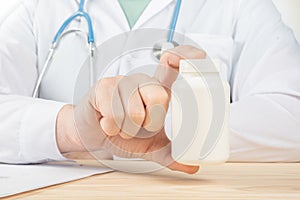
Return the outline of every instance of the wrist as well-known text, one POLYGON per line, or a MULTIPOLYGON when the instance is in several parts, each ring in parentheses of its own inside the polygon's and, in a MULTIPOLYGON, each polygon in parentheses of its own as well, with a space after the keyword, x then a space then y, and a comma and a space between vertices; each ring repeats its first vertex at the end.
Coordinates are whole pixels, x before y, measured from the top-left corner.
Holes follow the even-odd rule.
POLYGON ((56 126, 56 138, 58 147, 61 153, 65 153, 76 152, 84 151, 85 149, 80 141, 80 139, 77 133, 75 124, 74 115, 74 106, 72 105, 65 105, 59 112, 57 117, 56 126))

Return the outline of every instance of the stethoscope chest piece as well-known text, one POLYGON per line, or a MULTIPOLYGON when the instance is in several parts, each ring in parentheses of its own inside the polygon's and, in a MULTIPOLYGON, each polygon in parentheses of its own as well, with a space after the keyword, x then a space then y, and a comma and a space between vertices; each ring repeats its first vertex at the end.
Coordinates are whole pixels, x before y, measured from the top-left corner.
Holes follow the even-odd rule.
POLYGON ((171 42, 164 41, 162 42, 158 42, 154 44, 153 49, 153 54, 154 58, 158 61, 160 61, 161 58, 164 52, 170 49, 172 49, 178 46, 179 44, 173 41, 171 42))

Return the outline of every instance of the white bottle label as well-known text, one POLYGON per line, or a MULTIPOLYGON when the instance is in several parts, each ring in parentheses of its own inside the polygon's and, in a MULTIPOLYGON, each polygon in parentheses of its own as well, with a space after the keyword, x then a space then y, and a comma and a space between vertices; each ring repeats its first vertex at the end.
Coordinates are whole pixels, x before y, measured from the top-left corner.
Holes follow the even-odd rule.
POLYGON ((229 100, 230 90, 227 82, 221 80, 218 68, 213 62, 208 60, 186 60, 181 62, 180 71, 180 76, 174 84, 172 88, 172 97, 171 101, 172 105, 172 155, 175 160, 182 163, 196 165, 206 163, 219 163, 224 162, 228 159, 229 151, 228 135, 229 133, 229 100))

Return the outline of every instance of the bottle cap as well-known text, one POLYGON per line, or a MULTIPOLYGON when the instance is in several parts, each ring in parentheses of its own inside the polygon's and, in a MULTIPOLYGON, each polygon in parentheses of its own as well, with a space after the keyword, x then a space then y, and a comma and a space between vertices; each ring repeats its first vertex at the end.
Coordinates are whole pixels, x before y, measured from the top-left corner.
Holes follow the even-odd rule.
POLYGON ((202 59, 195 59, 191 60, 181 60, 180 63, 180 73, 219 73, 221 64, 220 60, 202 59))

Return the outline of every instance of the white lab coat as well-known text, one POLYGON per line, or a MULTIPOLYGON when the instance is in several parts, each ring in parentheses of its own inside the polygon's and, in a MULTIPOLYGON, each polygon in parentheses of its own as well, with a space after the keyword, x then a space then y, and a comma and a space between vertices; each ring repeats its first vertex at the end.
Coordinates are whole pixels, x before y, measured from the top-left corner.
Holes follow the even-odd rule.
MULTIPOLYGON (((291 30, 282 23, 280 15, 270 0, 183 0, 182 7, 179 18, 177 32, 181 33, 195 41, 207 52, 210 57, 218 58, 224 62, 223 68, 231 86, 231 133, 230 138, 231 152, 230 161, 300 161, 300 48, 291 30)), ((87 50, 84 40, 75 34, 71 35, 63 41, 54 60, 41 85, 40 99, 32 99, 31 96, 38 73, 44 62, 52 38, 63 21, 78 8, 74 0, 25 0, 14 12, 9 15, 0 28, 0 162, 11 163, 35 163, 50 160, 64 160, 58 149, 55 136, 56 116, 62 106, 68 103, 72 103, 73 91, 81 64, 86 60, 87 50)), ((93 19, 97 46, 116 35, 130 31, 126 18, 116 0, 87 1, 86 9, 93 19)), ((152 0, 147 8, 133 29, 148 28, 167 29, 171 20, 176 0, 152 0)), ((109 75, 126 74, 130 67, 140 63, 154 63, 150 55, 144 52, 138 52, 133 55, 126 55, 122 60, 122 65, 118 70, 109 72, 109 75)), ((72 26, 85 28, 85 24, 77 21, 72 26)))

